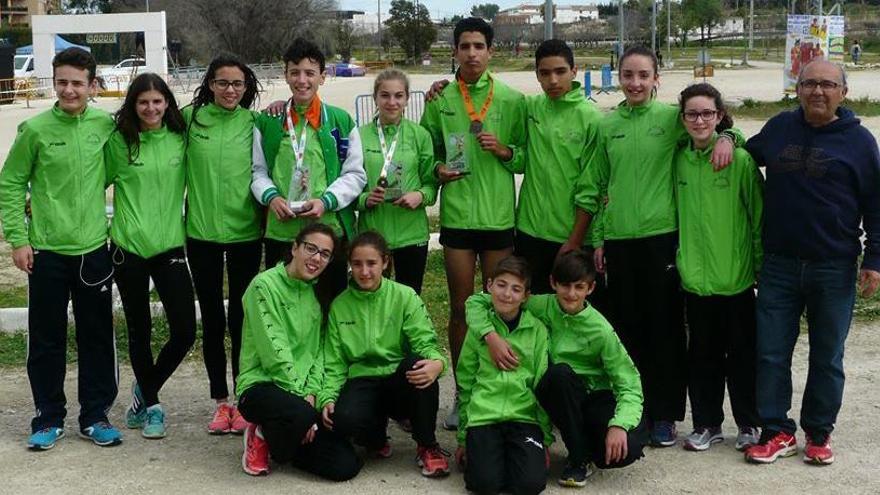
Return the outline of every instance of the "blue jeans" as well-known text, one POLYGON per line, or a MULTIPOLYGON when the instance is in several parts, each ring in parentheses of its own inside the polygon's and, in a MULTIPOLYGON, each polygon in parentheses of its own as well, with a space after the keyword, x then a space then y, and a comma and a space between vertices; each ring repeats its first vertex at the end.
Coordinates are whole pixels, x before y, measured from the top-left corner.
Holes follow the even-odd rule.
POLYGON ((842 401, 844 382, 843 359, 845 342, 851 321, 856 289, 857 263, 856 259, 841 259, 814 261, 766 254, 760 276, 756 308, 757 330, 757 401, 758 411, 765 429, 793 433, 797 430, 794 421, 788 418, 792 393, 791 364, 793 351, 800 332, 799 322, 802 314, 806 308, 809 338, 809 370, 801 410, 801 426, 810 437, 831 433, 842 401))

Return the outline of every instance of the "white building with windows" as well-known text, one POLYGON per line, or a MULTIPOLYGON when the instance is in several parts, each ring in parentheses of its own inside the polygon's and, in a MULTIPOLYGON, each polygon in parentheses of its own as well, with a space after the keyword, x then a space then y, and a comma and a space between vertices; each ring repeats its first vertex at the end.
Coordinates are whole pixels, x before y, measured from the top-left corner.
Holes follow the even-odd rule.
MULTIPOLYGON (((544 4, 520 4, 518 6, 502 10, 496 16, 494 22, 500 24, 542 24, 544 21, 543 16, 544 4)), ((556 24, 568 24, 590 20, 599 20, 599 15, 597 5, 576 5, 555 5, 555 18, 554 20, 556 24)))

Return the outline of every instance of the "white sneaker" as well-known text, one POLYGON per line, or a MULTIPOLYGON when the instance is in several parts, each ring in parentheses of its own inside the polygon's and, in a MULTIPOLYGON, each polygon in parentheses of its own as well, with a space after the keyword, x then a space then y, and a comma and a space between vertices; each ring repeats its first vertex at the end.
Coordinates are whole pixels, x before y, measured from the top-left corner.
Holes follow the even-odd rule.
POLYGON ((713 427, 711 428, 697 428, 685 439, 683 445, 684 449, 692 451, 706 451, 712 444, 722 442, 723 440, 723 435, 720 427, 713 427))
POLYGON ((740 451, 744 451, 749 447, 758 443, 759 439, 759 433, 756 427, 745 426, 747 427, 739 427, 735 445, 736 450, 740 451))

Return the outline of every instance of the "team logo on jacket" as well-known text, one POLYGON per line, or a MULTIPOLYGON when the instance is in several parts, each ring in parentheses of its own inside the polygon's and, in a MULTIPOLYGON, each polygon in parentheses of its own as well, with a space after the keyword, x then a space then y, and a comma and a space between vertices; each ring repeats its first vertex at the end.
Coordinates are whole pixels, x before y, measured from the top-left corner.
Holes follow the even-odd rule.
POLYGON ((661 127, 657 126, 652 126, 648 131, 648 135, 653 136, 660 136, 665 135, 666 131, 661 127))
POLYGON ((53 142, 49 142, 48 145, 50 147, 55 147, 66 146, 66 142, 62 141, 57 141, 53 142))
POLYGON ((609 138, 613 140, 620 139, 624 139, 626 136, 627 135, 623 133, 620 133, 609 136, 611 137, 609 138))
POLYGON ((172 168, 176 168, 180 166, 182 163, 182 158, 179 156, 175 156, 177 157, 174 157, 169 160, 169 164, 172 168))
POLYGON ((90 134, 86 137, 86 142, 93 145, 100 145, 102 141, 101 140, 100 136, 94 133, 90 134))
POLYGON ((190 131, 190 136, 198 138, 201 140, 206 141, 210 140, 210 138, 208 135, 200 133, 194 131, 190 131))
POLYGON ((337 324, 340 326, 352 326, 356 324, 356 322, 352 320, 348 320, 350 321, 337 321, 337 324))
POLYGON ((714 179, 713 184, 714 187, 719 188, 728 188, 730 187, 730 183, 728 178, 723 176, 714 179))

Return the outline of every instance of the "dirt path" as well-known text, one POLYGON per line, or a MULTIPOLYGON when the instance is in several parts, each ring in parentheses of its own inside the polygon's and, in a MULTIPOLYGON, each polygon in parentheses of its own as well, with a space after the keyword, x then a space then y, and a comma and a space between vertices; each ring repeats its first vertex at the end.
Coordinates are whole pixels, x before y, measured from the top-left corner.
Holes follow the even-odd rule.
MULTIPOLYGON (((390 428, 395 454, 390 460, 370 460, 356 480, 338 485, 323 482, 287 466, 275 466, 271 476, 254 480, 240 469, 241 437, 211 437, 203 431, 212 407, 207 397, 207 381, 201 363, 190 360, 171 380, 161 395, 168 411, 169 437, 151 442, 126 429, 124 444, 114 448, 98 448, 75 436, 77 405, 72 403, 67 423, 67 438, 61 440, 54 450, 38 454, 24 449, 32 407, 27 379, 23 370, 4 370, 5 379, 0 384, 0 460, 0 493, 242 493, 256 489, 262 493, 305 494, 350 493, 382 495, 425 492, 464 493, 462 474, 455 472, 446 480, 426 480, 413 468, 414 444, 396 427, 390 428)), ((801 493, 830 490, 838 494, 880 494, 880 436, 876 427, 880 411, 880 390, 878 386, 880 325, 855 325, 848 341, 846 394, 834 440, 838 460, 830 467, 818 468, 802 464, 800 456, 781 460, 771 466, 747 466, 729 439, 705 453, 689 453, 677 447, 662 450, 646 449, 646 458, 623 470, 599 472, 589 482, 587 492, 560 490, 554 482, 563 462, 564 450, 560 442, 553 446, 553 467, 547 493, 801 493)), ((795 357, 795 397, 799 403, 805 377, 807 342, 802 338, 795 357)), ((111 420, 120 425, 128 396, 123 392, 111 413, 111 420)), ((452 385, 447 377, 441 385, 441 418, 449 405, 452 385)), ((75 366, 68 370, 67 395, 75 400, 75 366)), ((454 435, 441 430, 439 438, 444 448, 453 450, 454 435)), ((122 368, 122 389, 126 391, 131 379, 130 368, 122 368)), ((734 429, 728 420, 725 431, 730 435, 734 429)), ((689 427, 689 421, 678 426, 683 430, 689 427)))

